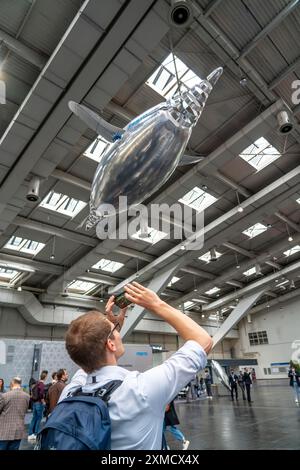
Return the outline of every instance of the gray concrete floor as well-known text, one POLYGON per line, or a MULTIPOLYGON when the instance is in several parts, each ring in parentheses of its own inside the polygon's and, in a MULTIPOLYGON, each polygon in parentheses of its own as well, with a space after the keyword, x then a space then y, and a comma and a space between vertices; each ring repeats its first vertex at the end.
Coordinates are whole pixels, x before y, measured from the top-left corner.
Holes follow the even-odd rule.
MULTIPOLYGON (((254 385, 251 392, 253 403, 248 404, 239 393, 239 401, 231 401, 231 396, 209 399, 198 400, 188 404, 181 401, 176 403, 176 407, 180 420, 180 428, 190 443, 189 450, 229 450, 282 449, 300 449, 300 407, 295 405, 292 388, 288 386, 288 381, 278 382, 263 381, 254 385)), ((171 449, 180 449, 181 445, 168 434, 167 439, 171 449)))
MULTIPOLYGON (((214 450, 247 449, 251 450, 260 449, 300 449, 300 407, 295 404, 291 387, 288 386, 288 381, 261 381, 252 387, 252 404, 242 400, 243 396, 239 395, 239 401, 232 402, 230 396, 224 396, 210 400, 205 397, 189 403, 182 400, 176 402, 176 409, 181 423, 179 427, 190 442, 189 450, 214 450)), ((171 449, 181 449, 181 443, 174 440, 167 432, 167 440, 171 449)), ((20 449, 24 450, 34 448, 26 441, 22 441, 20 449)), ((32 415, 28 414, 26 422, 30 421, 32 415)))

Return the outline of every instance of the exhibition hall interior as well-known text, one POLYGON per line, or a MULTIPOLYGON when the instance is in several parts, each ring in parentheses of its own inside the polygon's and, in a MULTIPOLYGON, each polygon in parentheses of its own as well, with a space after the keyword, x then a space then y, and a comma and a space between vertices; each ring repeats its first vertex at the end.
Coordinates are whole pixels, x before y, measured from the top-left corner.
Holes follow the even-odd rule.
MULTIPOLYGON (((207 450, 299 450, 300 403, 300 0, 0 0, 0 450, 25 450, 37 449, 41 431, 64 405, 58 398, 81 366, 88 374, 97 368, 85 369, 65 339, 71 341, 70 324, 89 311, 101 311, 106 325, 115 325, 103 343, 108 367, 115 365, 144 380, 150 370, 162 371, 174 364, 174 392, 168 395, 176 420, 167 424, 168 403, 164 403, 159 418, 165 448, 143 443, 127 444, 115 439, 118 423, 112 398, 112 449, 207 450), (14 400, 21 400, 25 408, 18 417, 14 400), (53 386, 57 397, 54 406, 50 391, 53 386), (119 354, 121 340, 124 344, 125 354, 119 354), (125 313, 124 325, 119 318, 125 313)), ((163 396, 164 380, 152 384, 163 396)), ((121 397, 126 379, 112 395, 121 397)), ((134 439, 135 418, 130 419, 134 439)), ((135 406, 133 398, 127 408, 135 406)))

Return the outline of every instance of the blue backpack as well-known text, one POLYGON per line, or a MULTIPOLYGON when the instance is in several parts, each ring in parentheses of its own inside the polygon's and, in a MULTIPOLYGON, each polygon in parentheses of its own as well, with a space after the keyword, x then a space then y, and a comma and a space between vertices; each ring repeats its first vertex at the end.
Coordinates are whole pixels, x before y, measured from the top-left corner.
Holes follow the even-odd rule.
POLYGON ((38 435, 35 450, 109 450, 111 447, 111 423, 107 404, 112 393, 121 385, 122 381, 116 380, 108 383, 94 391, 89 393, 82 392, 82 387, 79 387, 57 405, 49 417, 44 428, 38 435))

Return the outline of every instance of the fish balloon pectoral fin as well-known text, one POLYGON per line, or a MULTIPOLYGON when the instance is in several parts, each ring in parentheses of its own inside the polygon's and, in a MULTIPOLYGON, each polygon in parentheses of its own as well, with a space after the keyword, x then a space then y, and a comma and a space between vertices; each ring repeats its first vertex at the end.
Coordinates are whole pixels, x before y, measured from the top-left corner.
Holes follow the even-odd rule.
POLYGON ((184 154, 179 161, 178 166, 182 166, 198 163, 204 159, 205 158, 204 156, 190 155, 184 154))
POLYGON ((68 105, 71 111, 85 123, 89 128, 93 130, 99 135, 103 137, 107 141, 112 143, 121 138, 125 130, 111 124, 106 121, 100 116, 90 109, 73 101, 69 101, 68 105))

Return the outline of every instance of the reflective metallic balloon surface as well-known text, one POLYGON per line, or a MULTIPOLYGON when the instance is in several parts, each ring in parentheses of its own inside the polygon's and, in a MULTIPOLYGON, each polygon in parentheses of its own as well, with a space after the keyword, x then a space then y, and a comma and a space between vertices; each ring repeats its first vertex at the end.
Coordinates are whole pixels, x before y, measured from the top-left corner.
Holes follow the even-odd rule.
POLYGON ((219 379, 222 384, 230 391, 231 391, 231 388, 229 383, 229 379, 225 371, 221 365, 217 361, 213 360, 211 360, 211 365, 214 371, 214 372, 219 379))
MULTIPOLYGON (((203 110, 208 97, 223 70, 220 66, 212 72, 208 77, 192 88, 176 94, 171 98, 148 110, 133 120, 123 129, 111 125, 86 107, 70 101, 69 106, 71 110, 97 132, 112 143, 101 158, 93 180, 90 201, 90 214, 86 223, 87 228, 91 227, 104 215, 102 204, 112 204, 117 212, 119 211, 119 196, 127 196, 127 206, 134 205, 141 203, 159 189, 170 177, 178 164, 184 164, 184 152, 192 132, 203 110)), ((201 161, 201 157, 193 161, 201 161)))

